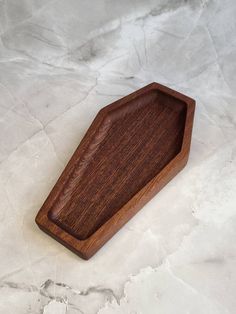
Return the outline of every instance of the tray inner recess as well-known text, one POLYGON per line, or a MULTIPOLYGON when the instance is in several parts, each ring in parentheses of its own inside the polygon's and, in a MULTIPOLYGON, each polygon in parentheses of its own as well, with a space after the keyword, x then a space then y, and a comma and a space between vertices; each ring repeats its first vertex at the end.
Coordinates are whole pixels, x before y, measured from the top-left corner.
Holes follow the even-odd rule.
POLYGON ((182 144, 186 117, 186 104, 174 97, 157 90, 152 90, 130 101, 116 107, 107 114, 102 123, 97 129, 95 135, 80 159, 75 166, 73 174, 69 178, 58 198, 54 203, 48 214, 49 219, 79 240, 84 240, 91 236, 94 232, 108 220, 141 189, 154 177, 180 152, 182 144))

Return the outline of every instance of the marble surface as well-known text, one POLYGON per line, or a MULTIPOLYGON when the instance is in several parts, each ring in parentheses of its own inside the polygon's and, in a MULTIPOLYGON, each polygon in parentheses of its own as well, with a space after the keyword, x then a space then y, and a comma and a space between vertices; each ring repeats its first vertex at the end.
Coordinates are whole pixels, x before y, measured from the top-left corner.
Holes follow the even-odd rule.
POLYGON ((0 238, 0 313, 74 314, 79 313, 98 314, 234 314, 236 305, 236 90, 236 2, 232 0, 193 0, 189 1, 139 0, 126 1, 104 0, 93 1, 71 0, 0 0, 0 238), (188 166, 147 205, 89 261, 82 260, 39 230, 33 221, 37 212, 99 109, 115 100, 153 81, 167 85, 196 99, 197 104, 191 152, 188 166))

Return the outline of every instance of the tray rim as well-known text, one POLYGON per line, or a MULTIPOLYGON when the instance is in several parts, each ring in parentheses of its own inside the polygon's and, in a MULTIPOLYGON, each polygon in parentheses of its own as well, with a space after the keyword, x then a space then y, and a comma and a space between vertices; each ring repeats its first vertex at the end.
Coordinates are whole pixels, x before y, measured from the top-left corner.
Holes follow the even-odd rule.
POLYGON ((99 111, 65 168, 43 204, 36 217, 35 221, 39 227, 41 229, 69 249, 84 259, 88 259, 93 255, 128 221, 158 192, 186 165, 190 149, 194 110, 195 108, 195 100, 183 94, 158 83, 154 82, 106 106, 99 111), (78 157, 81 156, 86 149, 90 138, 92 138, 99 126, 107 116, 109 112, 145 93, 152 90, 158 90, 173 97, 182 101, 186 104, 186 116, 183 139, 181 150, 159 173, 155 176, 106 222, 89 237, 84 240, 80 240, 75 237, 63 229, 48 218, 48 213, 67 180, 69 173, 73 171, 73 166, 78 157))

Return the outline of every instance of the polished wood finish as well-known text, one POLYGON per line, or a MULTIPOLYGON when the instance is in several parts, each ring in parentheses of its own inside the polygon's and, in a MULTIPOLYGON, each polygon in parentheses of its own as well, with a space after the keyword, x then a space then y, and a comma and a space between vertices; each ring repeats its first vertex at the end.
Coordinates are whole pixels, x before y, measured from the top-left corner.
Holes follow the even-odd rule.
POLYGON ((182 94, 156 83, 153 83, 103 108, 98 114, 36 217, 36 221, 40 228, 77 254, 83 258, 88 259, 113 235, 150 199, 185 166, 189 153, 195 104, 194 100, 182 94))

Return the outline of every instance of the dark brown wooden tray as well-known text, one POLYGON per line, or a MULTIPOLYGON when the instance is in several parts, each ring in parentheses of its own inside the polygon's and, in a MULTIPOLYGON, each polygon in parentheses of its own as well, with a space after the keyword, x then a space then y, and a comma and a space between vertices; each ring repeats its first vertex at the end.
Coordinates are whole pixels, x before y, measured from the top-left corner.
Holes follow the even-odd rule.
POLYGON ((84 259, 88 259, 110 238, 146 203, 170 180, 185 166, 189 153, 195 104, 194 100, 182 94, 156 83, 153 83, 103 108, 98 114, 36 217, 36 222, 40 228, 84 259))

